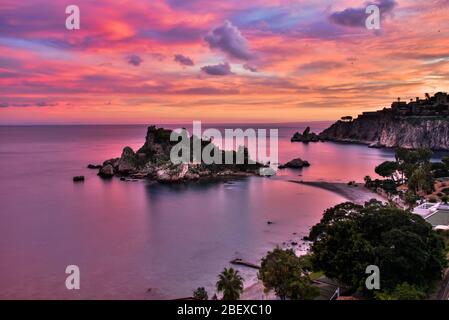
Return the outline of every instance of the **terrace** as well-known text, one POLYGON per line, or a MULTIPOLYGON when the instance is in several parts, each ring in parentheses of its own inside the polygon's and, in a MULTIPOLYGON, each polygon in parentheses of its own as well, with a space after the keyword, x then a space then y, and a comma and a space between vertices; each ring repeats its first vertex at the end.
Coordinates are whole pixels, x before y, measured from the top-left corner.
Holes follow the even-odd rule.
POLYGON ((440 229, 444 228, 445 229, 449 227, 449 204, 443 203, 442 202, 436 203, 430 203, 426 202, 414 208, 413 213, 421 216, 429 223, 435 228, 440 229))

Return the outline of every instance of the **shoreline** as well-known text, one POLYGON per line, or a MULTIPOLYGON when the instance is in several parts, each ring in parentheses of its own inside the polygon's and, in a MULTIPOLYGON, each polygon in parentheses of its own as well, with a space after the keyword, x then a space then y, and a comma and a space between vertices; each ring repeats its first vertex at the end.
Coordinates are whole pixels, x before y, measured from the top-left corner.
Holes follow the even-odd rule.
POLYGON ((345 198, 349 201, 353 202, 357 204, 363 204, 368 201, 374 198, 375 199, 384 202, 388 202, 388 199, 366 188, 363 184, 359 183, 350 186, 346 183, 338 182, 314 181, 311 181, 287 180, 290 182, 318 188, 333 192, 345 198))
MULTIPOLYGON (((380 195, 364 187, 364 185, 360 183, 350 186, 346 183, 340 182, 314 181, 308 181, 288 180, 289 182, 314 187, 333 192, 345 198, 349 201, 362 205, 367 201, 374 199, 384 202, 388 202, 388 200, 380 195)), ((259 279, 258 281, 251 283, 246 287, 245 286, 241 296, 241 300, 249 300, 260 299, 264 300, 268 299, 272 300, 272 299, 276 300, 277 298, 273 292, 267 293, 264 292, 264 287, 261 281, 259 279)), ((292 248, 296 251, 296 248, 292 248)))

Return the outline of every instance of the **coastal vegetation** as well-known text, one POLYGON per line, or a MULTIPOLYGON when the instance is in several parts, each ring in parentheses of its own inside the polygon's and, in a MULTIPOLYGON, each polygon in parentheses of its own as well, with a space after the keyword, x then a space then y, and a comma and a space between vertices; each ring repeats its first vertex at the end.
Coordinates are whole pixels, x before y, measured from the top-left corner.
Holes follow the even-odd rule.
POLYGON ((193 293, 193 297, 197 300, 208 300, 208 294, 205 288, 203 287, 198 287, 193 293))
POLYGON ((239 300, 240 296, 243 291, 243 278, 240 276, 239 271, 235 270, 232 268, 225 268, 219 276, 219 279, 216 285, 217 291, 223 293, 223 300, 239 300))
POLYGON ((289 299, 294 300, 311 300, 318 296, 319 292, 318 288, 314 286, 308 274, 311 270, 307 270, 308 264, 294 253, 291 249, 285 250, 278 248, 276 248, 267 254, 262 260, 261 268, 258 275, 264 286, 267 291, 273 290, 281 300, 289 299))
POLYGON ((375 191, 379 188, 390 195, 398 194, 406 204, 410 206, 414 205, 421 198, 425 198, 430 202, 439 200, 444 202, 448 200, 449 189, 446 185, 445 178, 449 177, 449 157, 443 157, 441 162, 431 162, 432 151, 428 149, 422 149, 410 150, 402 148, 397 148, 394 161, 386 161, 380 164, 375 168, 375 172, 386 179, 372 179, 368 176, 365 177, 365 186, 375 191))
POLYGON ((444 241, 422 217, 377 201, 373 200, 363 205, 346 202, 326 210, 320 222, 311 228, 309 237, 312 241, 311 258, 314 270, 321 270, 329 277, 336 280, 349 287, 350 291, 360 293, 367 297, 382 299, 402 299, 406 294, 414 298, 426 296, 433 288, 434 284, 441 278, 443 270, 447 264, 444 241), (367 276, 365 272, 368 265, 377 265, 380 270, 380 291, 374 292, 366 289, 365 282, 367 276))

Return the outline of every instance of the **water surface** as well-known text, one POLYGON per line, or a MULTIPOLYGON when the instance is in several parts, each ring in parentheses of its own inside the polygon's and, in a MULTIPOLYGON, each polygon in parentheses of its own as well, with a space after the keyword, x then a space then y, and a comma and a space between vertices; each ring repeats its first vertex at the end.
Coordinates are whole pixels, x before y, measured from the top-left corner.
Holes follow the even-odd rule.
MULTIPOLYGON (((364 146, 329 143, 291 143, 290 138, 294 131, 305 128, 305 124, 280 126, 280 162, 299 157, 308 160, 313 166, 302 170, 283 170, 274 178, 251 177, 247 179, 217 183, 194 183, 172 186, 144 182, 123 182, 116 179, 106 181, 98 178, 95 171, 86 169, 87 163, 100 163, 106 159, 119 156, 123 147, 127 145, 137 149, 143 144, 147 126, 54 126, 0 127, 0 166, 2 173, 0 188, 0 298, 72 299, 89 298, 123 298, 128 299, 175 298, 189 296, 196 287, 205 286, 211 294, 218 274, 233 258, 240 257, 256 263, 267 251, 284 242, 299 241, 321 217, 323 210, 345 200, 334 193, 288 182, 289 179, 340 181, 362 181, 366 174, 373 175, 373 167, 383 161, 392 158, 392 150, 370 149, 364 146), (81 291, 68 291, 65 287, 65 267, 71 264, 79 265, 81 272, 81 291), (73 183, 71 178, 76 175, 86 175, 85 183, 73 183), (276 222, 268 226, 268 220, 276 222)), ((248 282, 254 281, 256 275, 254 271, 238 267, 248 282)), ((312 123, 313 130, 319 131, 328 124, 312 123)))

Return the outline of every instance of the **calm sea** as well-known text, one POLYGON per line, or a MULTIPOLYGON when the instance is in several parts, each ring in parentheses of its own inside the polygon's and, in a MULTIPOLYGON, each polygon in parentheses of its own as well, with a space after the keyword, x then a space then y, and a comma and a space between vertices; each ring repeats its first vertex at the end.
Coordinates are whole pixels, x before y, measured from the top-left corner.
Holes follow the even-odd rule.
MULTIPOLYGON (((0 127, 0 298, 77 299, 132 299, 177 298, 191 295, 193 289, 203 285, 212 293, 217 276, 230 260, 239 257, 255 263, 269 250, 287 241, 299 241, 321 217, 323 210, 345 200, 334 193, 288 182, 288 179, 321 180, 346 182, 350 180, 362 181, 366 174, 374 175, 373 167, 383 161, 392 158, 392 151, 368 148, 364 146, 329 143, 290 143, 290 137, 295 131, 304 129, 305 123, 285 125, 250 125, 255 128, 278 128, 280 133, 279 152, 281 163, 299 156, 313 165, 300 171, 286 170, 271 178, 253 177, 241 180, 217 183, 193 183, 171 186, 138 182, 106 181, 96 177, 96 171, 86 169, 86 165, 119 156, 124 145, 138 149, 144 142, 147 126, 26 126, 0 127), (73 264, 79 266, 81 273, 81 290, 70 291, 65 288, 65 267, 73 264), (72 177, 76 175, 85 175, 85 183, 72 183, 72 177), (276 222, 270 226, 268 220, 276 222)), ((255 280, 256 272, 239 267, 247 283, 255 280)), ((329 123, 309 123, 314 131, 321 131, 329 123)))

